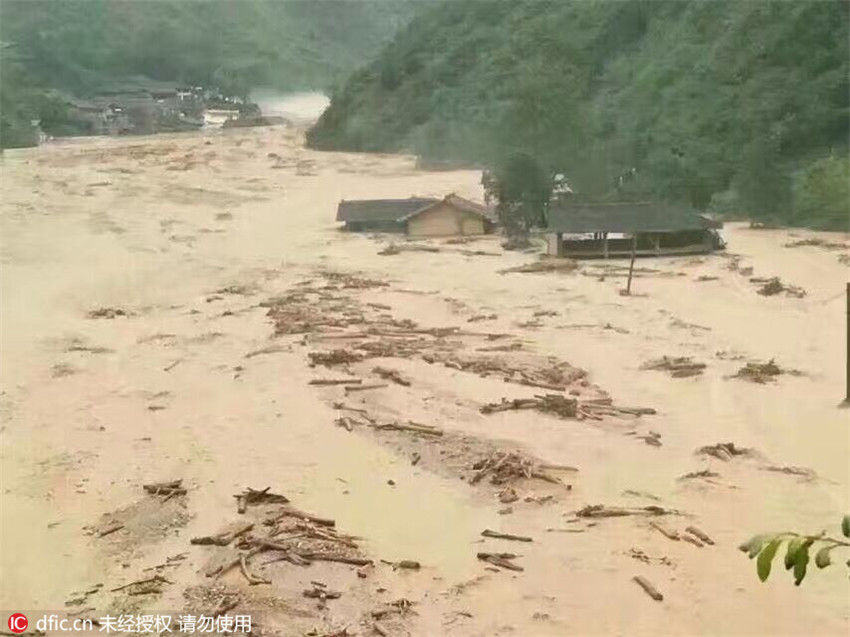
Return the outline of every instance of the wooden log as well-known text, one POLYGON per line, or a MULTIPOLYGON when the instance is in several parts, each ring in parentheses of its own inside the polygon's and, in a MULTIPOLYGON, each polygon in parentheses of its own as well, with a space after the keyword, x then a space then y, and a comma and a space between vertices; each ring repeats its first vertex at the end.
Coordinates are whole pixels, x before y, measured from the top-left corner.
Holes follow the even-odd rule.
MULTIPOLYGON (((220 577, 233 568, 239 566, 240 564, 243 553, 240 553, 239 555, 230 561, 211 569, 206 572, 206 577, 220 577)), ((250 557, 265 550, 262 546, 258 546, 245 553, 246 557, 250 557)))
POLYGON ((669 539, 676 541, 680 541, 680 536, 678 532, 669 529, 655 522, 650 522, 650 526, 656 530, 669 539))
POLYGON ((442 436, 445 432, 438 427, 411 422, 407 423, 400 423, 394 422, 392 423, 384 423, 371 425, 373 428, 381 430, 396 430, 409 431, 422 434, 437 436, 442 436))
POLYGON ((362 383, 362 379, 313 379, 307 384, 314 385, 318 385, 322 386, 327 385, 351 385, 358 384, 362 383))
POLYGON ((111 589, 110 592, 118 592, 135 585, 153 584, 157 583, 166 584, 171 584, 173 583, 160 575, 152 576, 154 577, 133 581, 124 585, 111 589))
POLYGON ((223 596, 213 611, 213 617, 218 617, 225 614, 236 607, 239 603, 239 598, 235 596, 231 597, 223 596))
MULTIPOLYGON (((289 547, 279 542, 274 542, 261 539, 252 540, 253 545, 263 550, 270 550, 279 551, 283 554, 282 559, 300 566, 306 566, 310 564, 310 560, 304 558, 296 553, 289 547)), ((298 535, 283 539, 292 539, 295 537, 302 537, 304 534, 296 534, 298 535)))
POLYGON ((245 523, 231 531, 223 531, 213 535, 196 537, 190 539, 190 544, 197 545, 210 545, 225 546, 229 544, 237 537, 253 529, 254 523, 245 523))
POLYGON ((290 507, 285 507, 278 512, 264 521, 264 524, 271 525, 285 517, 293 517, 309 521, 322 526, 335 527, 335 520, 322 518, 304 512, 290 507))
POLYGON ((532 538, 530 537, 498 532, 488 529, 486 529, 480 534, 485 537, 524 542, 533 542, 532 538))
POLYGON ((578 468, 568 465, 546 463, 538 465, 538 469, 545 470, 558 471, 579 472, 578 468))
POLYGON ((650 505, 642 507, 626 507, 599 505, 589 505, 576 512, 577 518, 605 518, 638 515, 655 516, 673 514, 679 513, 677 511, 665 508, 655 505, 650 505))
POLYGON ((663 601, 664 597, 647 579, 642 576, 634 576, 633 579, 654 601, 663 601))
POLYGON ((368 565, 373 563, 373 561, 369 559, 329 554, 318 552, 293 552, 297 555, 305 559, 313 561, 325 561, 336 562, 360 566, 368 565))
POLYGON ((170 481, 143 485, 143 490, 148 493, 154 495, 164 495, 168 496, 181 495, 185 495, 188 491, 182 487, 182 479, 170 481))
POLYGON ((529 477, 541 480, 555 484, 563 484, 557 477, 552 476, 545 472, 536 470, 532 470, 529 477))
POLYGON ((248 567, 246 554, 241 554, 239 563, 241 572, 250 585, 263 584, 270 584, 271 581, 256 576, 249 571, 248 567))
POLYGON ((535 381, 525 378, 523 378, 518 381, 511 381, 507 378, 505 382, 517 382, 521 385, 530 386, 555 391, 565 391, 566 387, 562 385, 555 385, 542 382, 535 381))
POLYGON ((389 385, 384 383, 384 384, 358 385, 349 386, 345 386, 344 389, 346 394, 353 392, 363 391, 388 387, 389 385))
POLYGON ((514 554, 508 553, 494 553, 480 552, 476 554, 478 559, 502 568, 514 571, 523 572, 524 568, 509 561, 511 559, 518 557, 514 554))
POLYGON ((488 474, 496 470, 500 467, 507 461, 509 456, 506 454, 501 457, 498 461, 492 463, 492 456, 488 459, 484 465, 470 480, 470 484, 476 484, 488 474))
POLYGON ((111 524, 98 532, 98 538, 104 537, 124 528, 126 526, 122 523, 116 523, 111 524))
POLYGON ((377 621, 373 620, 372 625, 373 630, 377 633, 382 637, 390 637, 390 632, 385 628, 377 621))
POLYGON ((319 529, 314 528, 306 524, 300 524, 295 527, 305 532, 303 534, 317 539, 321 539, 326 541, 339 543, 352 548, 357 548, 357 544, 349 537, 343 537, 333 534, 324 532, 319 529))
POLYGON ((237 500, 237 508, 239 513, 244 513, 248 505, 259 504, 285 504, 289 502, 288 498, 280 494, 270 492, 270 486, 260 490, 254 489, 249 487, 240 494, 233 495, 237 500))
POLYGON ((688 526, 685 530, 695 536, 700 540, 706 544, 710 545, 714 545, 715 543, 710 537, 698 528, 694 526, 688 526))
POLYGON ((341 597, 342 593, 338 591, 329 590, 317 588, 306 589, 301 592, 304 597, 323 600, 328 599, 337 599, 341 597))
POLYGON ((596 411, 600 413, 604 413, 608 412, 628 414, 637 416, 644 415, 653 415, 658 412, 653 408, 635 407, 623 407, 611 405, 599 405, 594 403, 584 402, 579 406, 583 409, 596 411))
POLYGON ((701 548, 705 545, 694 537, 689 535, 685 534, 681 536, 683 540, 688 542, 700 548, 701 548))
POLYGON ((498 403, 491 403, 483 405, 480 409, 481 413, 487 414, 513 410, 533 409, 541 403, 538 399, 516 399, 510 400, 504 399, 498 403))
POLYGON ((382 378, 403 386, 410 386, 411 382, 401 376, 399 372, 395 370, 378 366, 374 367, 371 372, 376 374, 382 378))

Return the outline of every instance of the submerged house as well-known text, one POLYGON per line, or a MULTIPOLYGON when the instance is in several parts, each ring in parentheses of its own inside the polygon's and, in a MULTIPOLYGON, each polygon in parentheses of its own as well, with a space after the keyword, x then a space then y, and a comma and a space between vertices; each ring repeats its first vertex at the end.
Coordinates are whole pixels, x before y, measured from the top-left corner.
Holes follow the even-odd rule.
POLYGON ((495 217, 490 209, 482 205, 450 193, 444 199, 430 198, 420 198, 340 201, 336 219, 345 223, 345 228, 350 231, 397 232, 419 237, 436 236, 474 235, 492 232, 495 222, 495 217))
POLYGON ((634 245, 636 256, 658 256, 708 253, 725 246, 717 231, 722 227, 722 223, 698 212, 665 204, 646 202, 622 203, 578 203, 565 202, 551 204, 547 216, 547 251, 548 255, 576 258, 602 258, 630 256, 634 245))

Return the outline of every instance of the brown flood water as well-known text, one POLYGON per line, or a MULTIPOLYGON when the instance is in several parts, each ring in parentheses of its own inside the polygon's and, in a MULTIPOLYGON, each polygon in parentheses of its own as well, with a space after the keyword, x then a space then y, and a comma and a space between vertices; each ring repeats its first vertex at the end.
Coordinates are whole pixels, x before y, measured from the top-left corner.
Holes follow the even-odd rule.
MULTIPOLYGON (((410 157, 316 152, 302 148, 302 131, 279 127, 128 139, 86 139, 5 154, 2 168, 0 317, 2 357, 2 538, 0 608, 60 609, 71 592, 99 582, 120 583, 170 555, 187 551, 189 559, 168 575, 176 583, 152 606, 182 608, 181 589, 202 581, 203 553, 187 541, 234 518, 233 494, 248 486, 272 486, 303 509, 333 518, 377 560, 418 559, 424 568, 412 574, 384 569, 329 610, 283 620, 295 635, 307 624, 349 624, 380 587, 417 603, 405 629, 416 635, 718 634, 846 634, 850 624, 846 567, 814 569, 799 589, 780 565, 765 585, 736 546, 755 533, 774 530, 839 533, 838 522, 850 505, 848 413, 835 409, 843 394, 845 253, 814 246, 786 248, 785 244, 817 233, 727 225, 724 236, 751 276, 729 269, 729 256, 643 260, 630 299, 619 295, 622 279, 587 263, 577 273, 499 274, 499 270, 535 260, 532 254, 469 255, 457 248, 500 252, 495 236, 459 247, 431 240, 441 251, 377 255, 387 240, 341 233, 333 220, 341 198, 461 195, 480 200, 479 176, 475 171, 423 172, 410 157), (509 333, 529 351, 570 362, 622 405, 653 406, 659 413, 634 421, 564 421, 529 410, 481 416, 481 403, 540 391, 406 359, 394 362, 412 381, 410 389, 395 386, 349 401, 483 439, 507 441, 539 459, 578 467, 570 493, 545 506, 518 502, 512 515, 499 515, 502 504, 451 475, 429 471, 370 436, 334 427, 336 390, 307 385, 311 378, 338 372, 308 368, 302 336, 271 338, 272 326, 259 303, 317 277, 320 268, 359 273, 391 285, 349 293, 361 303, 377 303, 424 326, 452 326, 509 333), (186 527, 166 530, 120 554, 82 529, 139 498, 140 484, 174 477, 191 484, 186 527), (604 519, 567 534, 571 513, 589 504, 636 506, 655 503, 687 513, 677 526, 697 525, 717 542, 712 548, 671 541, 634 518, 604 519), (803 373, 762 385, 728 379, 746 360, 770 360, 803 373), (666 353, 707 362, 705 374, 680 380, 639 366, 666 353), (808 291, 804 298, 759 296, 749 278, 777 276, 808 291), (524 572, 489 571, 474 556, 480 550, 519 552, 524 572), (759 459, 722 460, 695 455, 696 449, 722 441, 757 450, 759 459), (532 536, 530 545, 481 540, 485 527, 532 536), (653 602, 631 579, 645 575, 665 594, 664 602, 653 602), (94 320, 86 313, 100 307, 124 308, 131 316, 94 320), (707 469, 720 475, 710 480, 680 480, 680 475, 707 469), (773 471, 766 467, 805 467, 809 477, 773 471), (661 435, 660 448, 637 439, 651 430, 661 435), (247 285, 248 294, 217 294, 227 285, 247 285), (282 351, 245 358, 272 342, 282 351), (485 324, 467 321, 480 314, 497 316, 485 324)), ((358 582, 352 570, 309 570, 353 587, 358 582)), ((236 573, 229 583, 246 589, 236 573)), ((354 370, 368 375, 368 361, 354 370)))

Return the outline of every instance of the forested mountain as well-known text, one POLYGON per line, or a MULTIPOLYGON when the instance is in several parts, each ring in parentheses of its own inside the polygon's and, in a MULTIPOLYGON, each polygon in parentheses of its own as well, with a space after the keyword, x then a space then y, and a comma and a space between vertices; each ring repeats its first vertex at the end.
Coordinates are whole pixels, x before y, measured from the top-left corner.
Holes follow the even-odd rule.
POLYGON ((129 75, 219 88, 237 96, 254 87, 267 86, 285 90, 328 87, 343 80, 356 66, 364 63, 409 19, 414 2, 403 0, 0 0, 0 36, 2 59, 0 90, 5 131, 18 120, 38 118, 56 105, 44 99, 46 89, 60 89, 80 97, 129 75))
POLYGON ((331 105, 309 136, 311 146, 329 149, 412 151, 427 157, 494 162, 517 150, 529 152, 553 170, 567 174, 575 190, 587 197, 655 197, 825 227, 848 227, 848 5, 845 1, 564 0, 450 1, 427 8, 387 45, 372 64, 356 73, 333 97, 331 105))

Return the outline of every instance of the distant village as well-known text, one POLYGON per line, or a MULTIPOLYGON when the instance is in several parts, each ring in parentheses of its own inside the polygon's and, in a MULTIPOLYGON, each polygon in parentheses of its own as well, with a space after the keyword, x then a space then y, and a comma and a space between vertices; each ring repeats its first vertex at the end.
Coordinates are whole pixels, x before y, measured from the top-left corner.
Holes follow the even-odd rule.
MULTIPOLYGON (((58 93, 53 96, 66 108, 61 135, 141 135, 166 132, 177 132, 195 130, 204 127, 222 127, 259 126, 285 123, 283 118, 263 116, 257 105, 245 99, 225 95, 215 89, 154 80, 143 77, 134 77, 100 88, 85 98, 58 93)), ((43 129, 41 121, 33 120, 41 144, 52 137, 43 129)))

